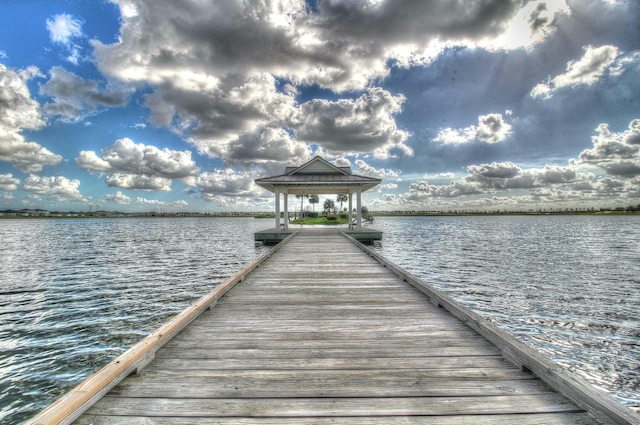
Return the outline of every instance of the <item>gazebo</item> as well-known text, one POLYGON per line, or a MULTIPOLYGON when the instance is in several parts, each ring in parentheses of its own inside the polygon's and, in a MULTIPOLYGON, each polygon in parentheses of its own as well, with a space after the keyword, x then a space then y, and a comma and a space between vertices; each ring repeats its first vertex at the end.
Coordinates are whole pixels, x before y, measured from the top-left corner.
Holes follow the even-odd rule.
MULTIPOLYGON (((318 156, 304 164, 296 167, 286 167, 284 174, 275 176, 256 179, 256 184, 275 194, 275 228, 273 233, 283 235, 276 238, 280 240, 287 236, 282 233, 288 233, 288 195, 335 194, 348 194, 350 231, 363 233, 362 222, 362 193, 377 186, 381 183, 381 179, 352 174, 350 167, 338 167, 318 156), (355 225, 351 226, 353 219, 353 194, 356 198, 356 218, 355 225), (279 217, 283 211, 284 223, 279 217), (281 210, 281 195, 283 195, 283 201, 281 210)), ((256 240, 265 240, 256 234, 256 240)), ((265 235, 266 231, 260 233, 265 235)))

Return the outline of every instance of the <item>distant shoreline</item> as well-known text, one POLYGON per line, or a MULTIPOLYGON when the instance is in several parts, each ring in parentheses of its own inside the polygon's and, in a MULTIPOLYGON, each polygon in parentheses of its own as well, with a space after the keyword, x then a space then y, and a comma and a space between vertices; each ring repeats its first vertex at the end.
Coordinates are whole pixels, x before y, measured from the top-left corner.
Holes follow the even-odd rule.
MULTIPOLYGON (((96 214, 79 212, 81 213, 57 213, 48 215, 41 213, 32 214, 28 213, 8 214, 0 213, 0 220, 49 219, 77 219, 100 218, 241 218, 250 217, 260 219, 274 219, 276 215, 272 214, 246 212, 206 213, 112 213, 96 214)), ((371 212, 370 215, 377 217, 426 217, 489 216, 574 216, 578 215, 585 216, 633 216, 640 215, 640 210, 599 210, 597 211, 554 211, 546 212, 516 211, 494 212, 421 212, 412 211, 408 212, 371 212)))

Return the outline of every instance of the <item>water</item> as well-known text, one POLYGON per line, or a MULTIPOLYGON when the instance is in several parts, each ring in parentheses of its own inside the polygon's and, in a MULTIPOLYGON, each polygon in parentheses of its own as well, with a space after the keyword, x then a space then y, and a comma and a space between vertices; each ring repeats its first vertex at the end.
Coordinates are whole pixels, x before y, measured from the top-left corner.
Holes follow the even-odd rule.
POLYGON ((260 256, 266 248, 254 246, 253 232, 268 227, 271 221, 244 218, 184 219, 135 219, 0 220, 0 375, 0 423, 19 423, 42 409, 159 326, 250 261, 260 256))
POLYGON ((459 217, 376 218, 375 228, 384 232, 382 247, 378 248, 386 257, 519 338, 592 383, 612 393, 621 402, 637 410, 640 406, 640 261, 640 216, 508 216, 490 217, 459 217))
MULTIPOLYGON (((269 227, 272 221, 249 218, 0 220, 0 423, 16 424, 35 414, 229 276, 267 249, 253 246, 253 232, 269 227)), ((454 217, 376 218, 374 227, 385 232, 382 246, 378 248, 385 256, 512 333, 631 406, 640 406, 640 262, 640 217, 454 217)))

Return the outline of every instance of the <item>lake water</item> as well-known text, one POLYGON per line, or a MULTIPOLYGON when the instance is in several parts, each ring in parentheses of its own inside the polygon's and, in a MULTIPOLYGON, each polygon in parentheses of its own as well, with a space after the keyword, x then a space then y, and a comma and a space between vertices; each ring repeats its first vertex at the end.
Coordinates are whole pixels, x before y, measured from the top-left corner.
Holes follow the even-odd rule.
MULTIPOLYGON (((262 255, 267 248, 253 245, 253 232, 269 227, 272 221, 247 218, 158 218, 136 219, 0 220, 0 423, 17 424, 35 414, 250 261, 262 255)), ((632 407, 640 403, 640 217, 602 216, 509 216, 500 217, 377 217, 373 227, 385 232, 382 245, 376 248, 385 256, 512 333, 632 407)))

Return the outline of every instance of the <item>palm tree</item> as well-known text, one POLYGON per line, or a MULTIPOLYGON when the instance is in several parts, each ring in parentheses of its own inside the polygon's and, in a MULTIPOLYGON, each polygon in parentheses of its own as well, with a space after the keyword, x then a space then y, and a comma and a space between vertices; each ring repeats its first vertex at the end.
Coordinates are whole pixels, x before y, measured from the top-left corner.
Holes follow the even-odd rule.
POLYGON ((335 209, 335 205, 333 200, 330 199, 326 199, 323 205, 324 207, 324 211, 329 212, 331 212, 331 210, 335 209))
POLYGON ((319 203, 319 196, 316 194, 312 194, 308 196, 309 203, 313 205, 313 210, 315 213, 315 204, 319 203))
POLYGON ((301 195, 295 194, 296 198, 301 199, 301 203, 300 208, 301 212, 300 217, 302 220, 303 216, 303 205, 304 197, 309 197, 309 195, 301 195))
POLYGON ((340 202, 340 212, 344 211, 342 207, 343 203, 348 201, 348 195, 346 194, 338 194, 336 200, 338 202, 340 202))

